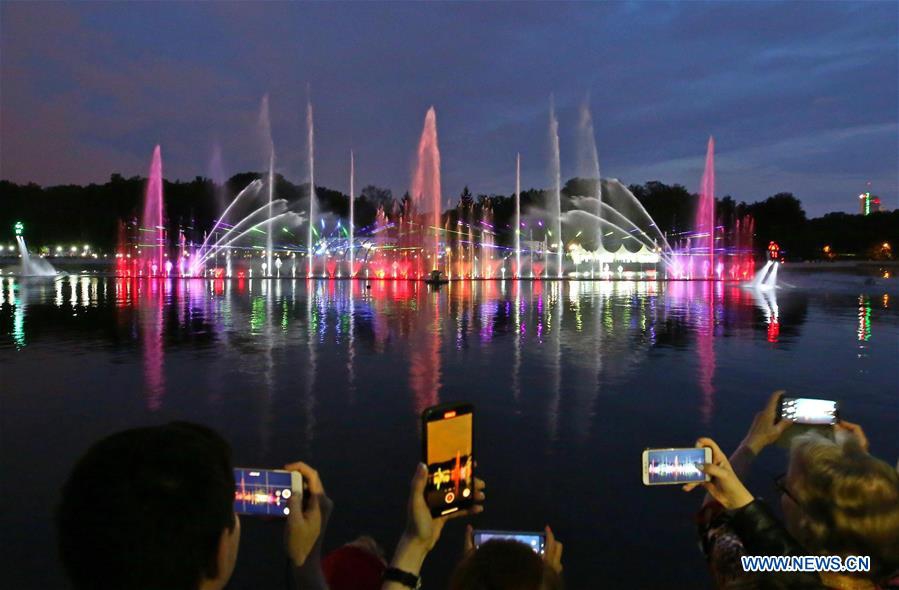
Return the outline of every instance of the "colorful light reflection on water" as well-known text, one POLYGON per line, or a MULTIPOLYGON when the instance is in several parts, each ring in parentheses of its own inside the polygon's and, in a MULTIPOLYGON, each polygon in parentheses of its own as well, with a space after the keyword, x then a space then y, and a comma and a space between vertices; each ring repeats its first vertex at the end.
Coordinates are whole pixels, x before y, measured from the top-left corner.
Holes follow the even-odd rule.
MULTIPOLYGON (((640 557, 661 564, 657 580, 647 573, 646 586, 664 585, 673 575, 704 585, 704 566, 695 548, 690 517, 700 499, 641 488, 638 459, 643 447, 691 445, 699 434, 713 434, 726 448, 734 445, 768 393, 777 388, 843 400, 844 415, 860 422, 888 460, 899 453, 892 427, 899 408, 895 387, 895 347, 899 334, 899 312, 886 293, 829 293, 819 290, 772 290, 760 293, 722 282, 473 281, 452 283, 435 290, 419 282, 274 280, 134 280, 69 275, 50 282, 0 278, 0 371, 2 375, 4 448, 18 449, 4 458, 4 471, 36 474, 13 492, 22 509, 3 517, 3 526, 27 532, 8 554, 37 586, 59 585, 59 571, 43 547, 52 534, 49 516, 60 481, 79 452, 104 433, 134 425, 177 419, 201 420, 223 432, 235 448, 236 461, 272 467, 297 457, 319 465, 338 506, 328 540, 332 545, 367 530, 389 547, 393 542, 411 467, 418 458, 417 415, 426 405, 466 398, 477 404, 481 469, 491 483, 490 507, 481 524, 489 528, 538 528, 548 521, 565 536, 571 582, 575 588, 599 578, 626 583, 635 559, 623 537, 657 539, 641 546, 640 557), (380 482, 370 493, 358 493, 371 481, 380 482)), ((237 576, 280 583, 282 562, 261 540, 269 538, 248 522, 237 576)), ((455 560, 458 530, 449 529, 446 546, 434 556, 434 580, 455 560)))

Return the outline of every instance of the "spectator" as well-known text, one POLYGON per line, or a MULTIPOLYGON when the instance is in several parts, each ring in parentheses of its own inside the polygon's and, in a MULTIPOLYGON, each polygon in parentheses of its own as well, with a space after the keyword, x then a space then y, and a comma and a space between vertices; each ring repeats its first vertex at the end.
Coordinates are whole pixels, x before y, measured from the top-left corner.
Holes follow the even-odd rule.
POLYGON ((556 540, 550 526, 545 528, 546 540, 543 558, 539 556, 529 546, 515 541, 499 540, 492 540, 475 549, 473 539, 473 528, 469 526, 466 533, 465 556, 455 569, 450 584, 450 590, 477 590, 481 589, 502 590, 561 590, 563 587, 561 575, 562 570, 561 559, 563 547, 562 543, 556 540))
MULTIPOLYGON (((234 484, 229 446, 217 433, 205 427, 187 423, 173 423, 162 426, 139 428, 116 433, 94 444, 75 466, 63 488, 56 516, 60 555, 70 581, 77 590, 206 590, 223 588, 231 577, 237 558, 240 539, 240 520, 233 510, 234 484)), ((296 462, 284 468, 301 472, 308 486, 308 505, 303 509, 298 495, 289 499, 290 514, 286 522, 285 550, 295 569, 296 581, 306 587, 322 581, 317 560, 321 534, 332 508, 317 473, 310 466, 296 462)))
MULTIPOLYGON (((755 418, 746 437, 728 460, 712 439, 700 438, 696 445, 713 448, 713 462, 705 467, 712 480, 701 485, 709 492, 699 517, 700 531, 716 585, 720 588, 741 587, 747 577, 738 558, 744 554, 763 555, 870 555, 872 572, 852 574, 821 573, 819 582, 816 576, 813 585, 831 588, 877 588, 876 582, 886 583, 899 564, 899 476, 890 466, 868 454, 868 441, 861 427, 843 420, 835 426, 835 441, 813 433, 798 438, 794 443, 788 474, 778 479, 787 527, 782 526, 764 505, 747 490, 740 480, 748 475, 749 467, 757 454, 780 438, 792 424, 776 420, 777 402, 783 391, 773 393, 765 408, 755 418)), ((811 576, 780 574, 778 584, 786 579, 791 586, 812 586, 811 576)), ((692 491, 698 484, 689 484, 683 489, 692 491)), ((776 576, 768 576, 770 583, 776 576)))

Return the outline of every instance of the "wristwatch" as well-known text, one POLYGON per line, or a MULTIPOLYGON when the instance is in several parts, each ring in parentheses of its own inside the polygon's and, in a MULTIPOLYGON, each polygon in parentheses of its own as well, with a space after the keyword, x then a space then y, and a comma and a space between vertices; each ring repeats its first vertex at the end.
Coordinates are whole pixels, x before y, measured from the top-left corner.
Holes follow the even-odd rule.
POLYGON ((390 581, 398 583, 414 590, 420 590, 421 586, 421 577, 394 567, 388 567, 384 572, 383 577, 383 581, 390 581))

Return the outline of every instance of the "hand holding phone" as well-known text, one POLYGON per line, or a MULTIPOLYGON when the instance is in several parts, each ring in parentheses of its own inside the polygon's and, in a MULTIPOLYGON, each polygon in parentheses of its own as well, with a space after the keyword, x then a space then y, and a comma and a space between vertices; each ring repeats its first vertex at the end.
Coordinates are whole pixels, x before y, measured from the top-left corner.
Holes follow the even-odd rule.
POLYGON ((664 449, 646 449, 643 453, 642 460, 644 485, 669 485, 709 481, 708 475, 703 471, 703 465, 711 462, 711 448, 666 448, 664 449))
POLYGON ((736 510, 752 502, 754 498, 751 493, 747 490, 734 471, 727 457, 721 450, 717 443, 711 439, 703 437, 697 440, 696 446, 711 451, 711 461, 704 466, 703 470, 709 477, 709 481, 689 483, 683 486, 684 491, 691 491, 700 485, 727 510, 736 510))
POLYGON ((458 403, 432 407, 425 410, 422 416, 422 425, 424 449, 423 456, 428 472, 425 494, 426 501, 433 517, 444 516, 471 507, 474 502, 475 488, 473 446, 473 405, 465 403, 458 403))
POLYGON ((835 425, 838 421, 838 403, 833 400, 827 400, 808 398, 795 398, 780 396, 777 415, 777 420, 784 420, 799 424, 814 425, 835 425))
POLYGON ((238 467, 233 469, 235 484, 234 509, 238 514, 258 516, 281 517, 287 517, 290 512, 288 501, 294 496, 302 499, 302 475, 296 471, 259 469, 238 467))
MULTIPOLYGON (((284 466, 286 470, 300 473, 305 487, 305 502, 301 502, 300 496, 292 495, 288 502, 290 511, 287 517, 285 540, 285 548, 290 559, 298 568, 297 573, 301 575, 302 567, 313 553, 321 554, 321 542, 334 503, 328 498, 318 472, 314 468, 303 462, 296 462, 284 466)), ((319 559, 315 557, 310 574, 316 575, 319 559)))
POLYGON ((793 422, 780 420, 778 412, 780 402, 785 392, 784 390, 777 390, 770 396, 764 408, 756 414, 747 434, 741 444, 748 449, 755 455, 759 454, 765 447, 775 443, 782 439, 784 432, 791 428, 793 422))

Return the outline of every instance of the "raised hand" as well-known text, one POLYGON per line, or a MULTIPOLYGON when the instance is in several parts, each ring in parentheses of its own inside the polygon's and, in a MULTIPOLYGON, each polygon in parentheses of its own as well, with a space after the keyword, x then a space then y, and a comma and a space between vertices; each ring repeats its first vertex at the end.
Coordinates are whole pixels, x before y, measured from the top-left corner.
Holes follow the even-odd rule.
POLYGON ((300 494, 293 495, 288 500, 289 511, 285 533, 285 546, 288 556, 295 566, 302 566, 313 550, 320 546, 321 534, 326 525, 334 504, 327 496, 318 473, 315 469, 303 462, 297 462, 285 465, 285 469, 291 471, 298 471, 303 476, 308 496, 305 509, 303 509, 300 494))
MULTIPOLYGON (((407 509, 407 521, 405 531, 398 544, 390 566, 418 575, 425 558, 439 539, 444 525, 449 519, 476 514, 483 511, 482 504, 486 497, 484 492, 485 484, 482 480, 475 478, 474 506, 440 517, 433 517, 425 499, 425 491, 428 475, 427 467, 423 464, 419 464, 412 479, 407 509)), ((400 587, 391 582, 384 584, 383 588, 400 587)))
POLYGON ((563 544, 555 538, 554 533, 548 525, 545 528, 546 540, 543 558, 546 566, 553 570, 558 574, 561 574, 563 567, 561 562, 563 550, 563 544))
POLYGON ((784 420, 777 421, 777 408, 780 397, 785 394, 785 390, 778 390, 771 395, 766 405, 755 417, 746 435, 741 444, 751 450, 753 454, 757 455, 766 447, 776 442, 785 431, 792 425, 792 421, 784 420))
POLYGON ((835 430, 839 432, 841 431, 847 433, 855 438, 864 452, 869 453, 869 441, 862 428, 859 424, 846 421, 842 419, 835 424, 835 430))

